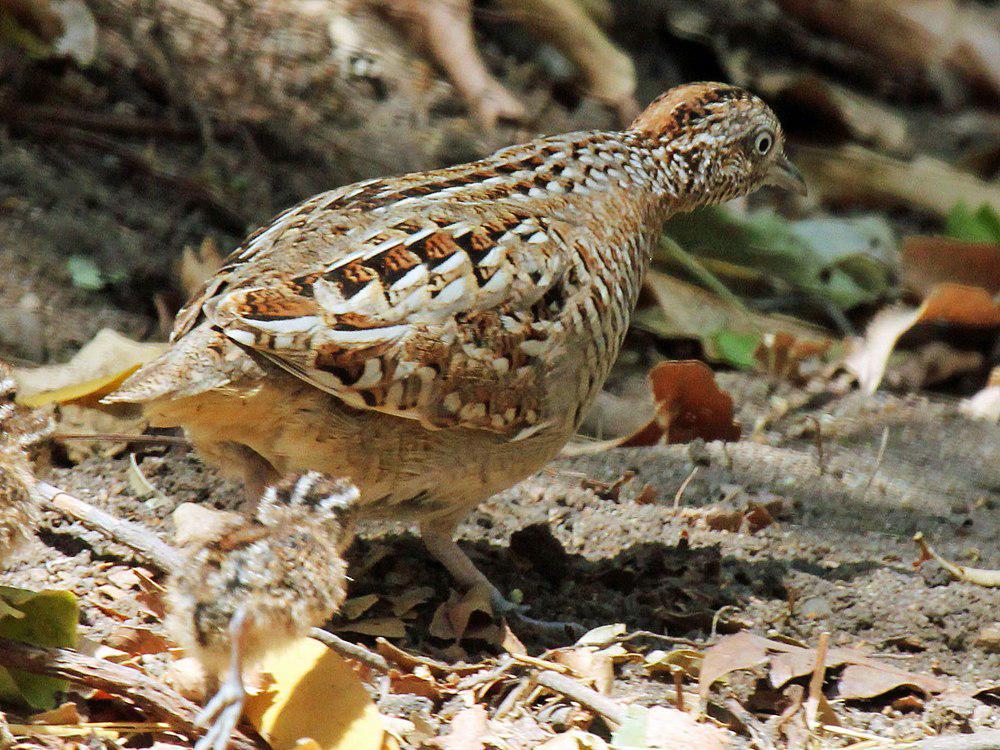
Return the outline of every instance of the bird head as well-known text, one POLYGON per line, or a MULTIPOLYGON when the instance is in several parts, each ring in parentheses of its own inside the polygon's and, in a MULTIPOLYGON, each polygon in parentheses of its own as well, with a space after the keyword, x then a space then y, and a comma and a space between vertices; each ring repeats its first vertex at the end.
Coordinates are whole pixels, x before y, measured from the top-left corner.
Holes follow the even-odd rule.
POLYGON ((805 195, 806 186, 801 174, 784 153, 784 134, 776 115, 760 98, 741 88, 721 83, 697 83, 674 87, 649 105, 630 126, 629 130, 642 136, 662 163, 658 165, 694 204, 701 205, 721 202, 752 192, 762 185, 771 185, 805 195))

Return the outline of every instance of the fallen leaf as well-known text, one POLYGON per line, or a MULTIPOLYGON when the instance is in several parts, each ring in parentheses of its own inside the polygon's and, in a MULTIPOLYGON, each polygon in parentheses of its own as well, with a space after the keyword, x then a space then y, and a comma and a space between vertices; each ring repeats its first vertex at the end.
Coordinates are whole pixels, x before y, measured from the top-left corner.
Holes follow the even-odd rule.
POLYGON ((649 376, 657 414, 655 419, 642 430, 624 440, 621 446, 638 446, 653 445, 661 442, 672 444, 689 442, 694 439, 734 441, 740 438, 740 425, 733 420, 734 409, 732 398, 717 387, 712 370, 699 360, 660 363, 650 371, 649 376))
POLYGON ((347 599, 340 608, 339 613, 345 620, 356 620, 379 601, 379 595, 375 593, 347 599))
MULTIPOLYGON (((699 678, 699 694, 703 702, 707 701, 710 688, 717 680, 734 671, 767 666, 771 685, 776 688, 785 685, 791 680, 811 674, 816 666, 816 650, 761 637, 746 630, 723 638, 705 652, 699 678)), ((850 649, 830 648, 824 660, 824 669, 845 666, 839 677, 833 678, 839 686, 846 673, 849 679, 847 686, 852 698, 873 698, 899 687, 912 687, 928 694, 943 692, 948 685, 935 677, 906 672, 880 662, 864 653, 850 649), (860 667, 864 669, 848 672, 848 667, 860 667)))
POLYGON ((146 626, 120 626, 111 632, 103 642, 108 646, 132 654, 156 654, 166 652, 171 646, 163 635, 146 626))
POLYGON ((902 246, 902 282, 907 289, 922 296, 928 294, 936 284, 950 282, 982 288, 991 294, 1000 293, 1000 245, 989 242, 976 242, 939 236, 911 236, 904 238, 902 246))
POLYGON ((18 402, 34 407, 55 403, 62 404, 71 403, 90 408, 100 408, 100 399, 112 391, 140 366, 160 355, 167 348, 166 344, 136 342, 111 329, 102 329, 66 363, 32 368, 18 368, 12 373, 18 386, 18 402))
POLYGON ((211 508, 198 503, 182 503, 173 512, 171 516, 174 526, 174 543, 181 547, 200 545, 219 538, 229 529, 244 525, 246 519, 239 513, 211 508))
POLYGON ((842 204, 889 207, 908 206, 931 212, 943 218, 948 216, 956 204, 963 202, 970 205, 986 204, 995 210, 1000 210, 1000 186, 980 179, 938 160, 921 156, 909 162, 893 158, 856 144, 849 144, 840 147, 802 146, 796 149, 796 163, 806 175, 811 190, 815 187, 826 201, 842 204))
POLYGON ((206 236, 202 241, 197 249, 188 246, 184 247, 177 268, 177 274, 181 290, 186 300, 192 298, 223 264, 224 259, 218 248, 217 244, 212 237, 206 236))
POLYGON ((688 714, 679 710, 662 706, 646 707, 630 705, 626 721, 612 734, 611 747, 617 750, 675 750, 680 747, 689 750, 723 750, 729 742, 726 733, 716 727, 698 722, 688 714))
POLYGON ((614 623, 594 628, 587 632, 576 641, 575 645, 579 647, 587 646, 604 647, 616 642, 622 636, 626 633, 626 627, 624 623, 614 623))
POLYGON ((36 724, 50 724, 54 725, 65 724, 78 724, 83 723, 83 719, 80 714, 76 703, 72 702, 64 702, 55 709, 34 714, 29 717, 29 722, 36 724))
MULTIPOLYGON (((429 630, 430 634, 436 638, 459 640, 466 636, 470 621, 474 614, 478 613, 492 620, 493 611, 488 588, 484 586, 477 586, 462 594, 452 591, 448 600, 440 605, 434 613, 429 630)), ((473 637, 473 633, 468 633, 469 637, 473 637)))
MULTIPOLYGON (((0 600, 5 606, 0 617, 0 636, 31 645, 54 647, 75 647, 77 638, 78 606, 76 597, 70 591, 54 590, 33 591, 0 586, 0 600)), ((68 683, 63 680, 0 667, 0 699, 38 710, 53 709, 57 704, 57 697, 68 689, 68 683)))
POLYGON ((401 619, 394 617, 374 617, 360 620, 345 622, 334 628, 334 632, 347 632, 377 637, 392 638, 402 638, 406 636, 406 625, 401 619))
POLYGON ((271 681, 266 691, 247 697, 245 716, 274 750, 291 750, 299 747, 302 740, 310 739, 322 750, 382 750, 384 734, 381 718, 368 693, 348 662, 325 646, 310 638, 302 638, 282 649, 268 654, 259 665, 260 670, 270 675, 271 681))
POLYGON ((604 651, 589 647, 555 649, 548 657, 549 660, 570 668, 576 675, 591 683, 597 692, 607 696, 611 694, 612 687, 614 680, 614 667, 613 660, 609 654, 604 651))
POLYGON ((651 268, 645 278, 644 286, 656 304, 638 308, 634 318, 634 324, 664 339, 689 339, 701 342, 706 357, 711 360, 724 362, 748 369, 754 365, 753 353, 765 332, 787 332, 799 340, 830 341, 829 337, 819 328, 787 316, 763 314, 741 308, 700 287, 651 268))
POLYGON ((930 323, 945 323, 958 326, 980 328, 1000 328, 1000 303, 992 299, 985 289, 948 283, 935 286, 918 309, 896 307, 883 310, 873 318, 860 341, 853 342, 852 350, 844 360, 844 365, 857 379, 862 389, 869 394, 875 392, 883 378, 889 357, 900 337, 917 324, 930 323))
POLYGON ((450 733, 431 741, 432 745, 442 750, 482 750, 486 745, 486 738, 488 734, 488 716, 484 707, 478 704, 460 711, 452 720, 450 733))
POLYGON ((574 728, 560 734, 539 745, 535 750, 608 750, 608 744, 598 736, 582 730, 574 728))
POLYGON ((687 677, 698 678, 704 657, 703 652, 692 649, 682 648, 668 652, 661 650, 655 650, 648 653, 644 661, 644 665, 650 672, 665 671, 671 672, 675 669, 681 669, 687 677))
POLYGON ((986 386, 982 390, 970 397, 961 401, 958 408, 961 413, 970 418, 1000 423, 1000 366, 993 368, 986 386))

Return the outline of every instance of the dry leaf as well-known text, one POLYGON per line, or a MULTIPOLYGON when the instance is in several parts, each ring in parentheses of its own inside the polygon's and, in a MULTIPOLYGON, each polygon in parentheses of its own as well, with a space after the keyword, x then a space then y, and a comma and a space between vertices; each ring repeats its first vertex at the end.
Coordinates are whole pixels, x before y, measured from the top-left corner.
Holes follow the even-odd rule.
POLYGON ((132 654, 154 654, 163 653, 171 647, 164 636, 148 627, 142 626, 120 626, 111 632, 104 642, 108 646, 132 654))
POLYGON ((733 420, 734 409, 732 398, 716 386, 713 370, 699 360, 664 362, 655 366, 649 374, 657 414, 655 419, 637 433, 623 440, 621 446, 646 446, 663 442, 672 444, 689 442, 694 439, 734 441, 740 438, 740 425, 733 420))
POLYGON ((598 736, 579 729, 572 729, 560 734, 539 745, 535 750, 608 750, 608 744, 598 736))
POLYGON ((83 720, 79 713, 77 704, 73 702, 65 702, 54 709, 34 714, 28 718, 29 722, 35 724, 66 725, 74 725, 81 724, 83 720))
POLYGON ((754 355, 762 371, 776 378, 797 381, 802 379, 801 366, 807 361, 821 356, 829 350, 832 342, 828 340, 802 339, 784 331, 775 333, 767 333, 763 335, 754 355))
POLYGON ((1000 291, 1000 246, 991 243, 973 242, 940 236, 911 236, 904 238, 902 245, 902 283, 909 291, 922 296, 928 294, 936 284, 951 282, 984 288, 993 296, 1000 291))
POLYGON ((340 624, 334 628, 334 632, 347 632, 377 637, 392 638, 403 638, 406 634, 406 625, 401 619, 394 617, 374 617, 361 620, 351 621, 340 624))
POLYGON ((429 630, 430 634, 436 638, 459 640, 464 636, 474 637, 473 633, 466 633, 470 620, 474 613, 480 613, 491 619, 493 615, 489 589, 484 586, 478 586, 460 595, 452 590, 448 600, 440 605, 434 613, 429 630))
POLYGON ((111 329, 103 329, 66 363, 32 368, 18 368, 12 373, 18 385, 18 401, 28 406, 40 406, 53 403, 72 403, 98 409, 100 399, 112 391, 140 366, 160 355, 166 348, 166 344, 136 342, 111 329))
POLYGON ((484 707, 478 704, 460 711, 451 721, 451 732, 447 735, 432 740, 430 744, 442 750, 483 750, 488 732, 488 716, 484 707))
POLYGON ((378 602, 379 595, 375 593, 347 599, 340 608, 339 613, 345 620, 356 620, 378 602))
POLYGON ((320 643, 309 638, 301 638, 284 648, 266 655, 259 667, 272 678, 267 690, 247 698, 245 715, 274 750, 291 750, 298 747, 301 740, 308 738, 315 742, 321 750, 382 750, 384 734, 380 715, 364 686, 348 662, 320 643))
POLYGON ((602 650, 597 650, 590 647, 556 649, 551 654, 548 659, 569 668, 578 676, 590 682, 596 691, 604 695, 610 695, 614 679, 614 667, 611 655, 602 650))
POLYGON ((711 725, 697 722, 692 716, 680 710, 663 706, 646 707, 631 705, 625 723, 614 732, 611 746, 617 750, 676 750, 680 748, 687 750, 723 750, 729 743, 725 732, 711 725))
MULTIPOLYGON (((816 650, 765 638, 746 631, 724 637, 706 651, 699 676, 699 693, 704 703, 707 699, 712 684, 731 672, 765 665, 769 666, 769 679, 773 687, 780 687, 789 681, 812 673, 816 665, 816 650)), ((846 667, 857 666, 865 670, 850 672, 848 686, 852 698, 872 698, 899 687, 913 687, 927 694, 941 692, 947 688, 946 683, 931 676, 909 673, 878 661, 861 652, 849 649, 830 648, 824 662, 826 668, 846 666, 839 679, 843 680, 848 671, 846 667)))
POLYGON ((205 236, 197 250, 188 245, 183 248, 177 271, 181 290, 186 300, 192 298, 223 264, 224 258, 220 252, 214 239, 209 236, 205 236))
POLYGON ((870 323, 862 340, 854 342, 853 349, 845 359, 844 366, 856 376, 861 387, 866 393, 874 393, 883 378, 889 357, 900 337, 915 325, 925 323, 945 323, 960 326, 982 328, 1000 328, 1000 303, 994 301, 984 289, 948 283, 935 286, 919 309, 889 308, 876 315, 870 323))
POLYGON ((974 395, 960 402, 958 409, 961 413, 970 418, 1000 423, 1000 366, 993 368, 985 388, 974 395))
POLYGON ((199 545, 221 537, 228 529, 246 524, 244 517, 237 512, 219 510, 196 503, 182 503, 172 513, 174 528, 174 543, 180 547, 199 545))
POLYGON ((855 144, 850 144, 837 148, 802 146, 796 149, 796 163, 806 175, 811 190, 815 187, 827 201, 852 205, 873 205, 889 207, 904 205, 922 209, 946 218, 958 202, 977 206, 985 203, 1000 211, 1000 186, 985 181, 942 162, 922 156, 910 162, 892 158, 855 144))

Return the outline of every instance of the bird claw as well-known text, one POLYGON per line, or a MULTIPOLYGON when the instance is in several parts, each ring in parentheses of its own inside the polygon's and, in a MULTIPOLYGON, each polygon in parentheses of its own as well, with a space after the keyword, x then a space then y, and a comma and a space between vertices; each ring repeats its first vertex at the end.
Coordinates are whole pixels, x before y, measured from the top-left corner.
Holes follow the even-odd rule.
POLYGON ((562 640, 569 638, 576 640, 588 630, 578 623, 566 621, 551 621, 535 619, 526 614, 528 609, 527 605, 518 605, 505 598, 498 590, 494 588, 490 597, 495 616, 506 619, 509 625, 519 630, 533 633, 540 636, 562 640))
POLYGON ((524 105, 510 92, 503 85, 496 81, 491 81, 486 88, 475 96, 471 104, 475 118, 485 129, 490 130, 495 127, 498 121, 523 122, 527 115, 524 105))
POLYGON ((195 750, 226 750, 241 715, 246 694, 241 681, 229 678, 222 684, 217 692, 195 719, 195 726, 208 728, 206 732, 195 745, 195 750))

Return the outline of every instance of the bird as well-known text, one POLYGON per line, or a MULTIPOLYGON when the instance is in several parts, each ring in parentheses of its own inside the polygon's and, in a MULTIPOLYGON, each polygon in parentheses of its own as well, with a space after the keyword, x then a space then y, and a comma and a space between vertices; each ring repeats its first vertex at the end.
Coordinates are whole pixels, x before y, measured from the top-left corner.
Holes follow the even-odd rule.
POLYGON ((346 595, 346 566, 341 553, 353 538, 350 510, 359 497, 358 489, 345 480, 330 480, 313 471, 288 477, 266 489, 252 519, 231 513, 212 534, 181 547, 184 562, 167 583, 165 627, 173 640, 202 663, 208 673, 219 677, 219 689, 196 718, 195 723, 208 729, 196 745, 196 750, 225 750, 241 714, 246 694, 243 679, 245 667, 267 653, 307 634, 310 628, 321 625, 341 607, 346 595))
POLYGON ((15 403, 13 397, 16 387, 11 368, 0 361, 0 563, 10 558, 31 536, 39 521, 39 506, 32 492, 36 481, 28 451, 31 446, 43 440, 53 429, 51 414, 44 409, 28 409, 15 403))
POLYGON ((350 480, 359 490, 358 518, 385 518, 417 524, 425 545, 461 587, 487 586, 497 614, 517 611, 452 538, 457 524, 479 503, 542 468, 573 435, 616 360, 665 218, 744 195, 768 184, 804 194, 805 180, 784 153, 784 132, 774 112, 756 95, 729 84, 707 82, 677 86, 655 99, 625 130, 576 132, 539 138, 470 163, 394 177, 371 179, 320 193, 282 212, 247 238, 178 313, 167 353, 136 371, 107 401, 141 403, 154 426, 181 426, 203 458, 244 483, 252 496, 284 474, 311 470, 350 480))

